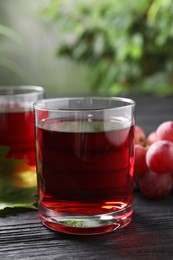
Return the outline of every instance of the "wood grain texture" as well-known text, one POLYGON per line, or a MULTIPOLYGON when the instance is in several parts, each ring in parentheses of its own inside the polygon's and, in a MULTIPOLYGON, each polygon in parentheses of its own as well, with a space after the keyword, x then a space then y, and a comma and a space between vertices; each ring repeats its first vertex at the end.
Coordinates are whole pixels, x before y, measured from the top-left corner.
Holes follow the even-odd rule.
POLYGON ((151 260, 164 259, 173 259, 173 194, 170 194, 166 199, 157 201, 150 201, 143 198, 139 191, 135 191, 134 212, 133 221, 126 228, 108 234, 95 236, 75 236, 62 234, 49 230, 40 223, 36 211, 20 212, 20 211, 14 215, 13 210, 11 210, 5 215, 1 216, 0 221, 0 259, 85 259, 89 260, 94 259, 147 259, 151 260))
MULTIPOLYGON (((20 209, 7 209, 0 212, 0 259, 9 260, 32 259, 53 260, 55 259, 76 260, 80 259, 85 260, 99 260, 126 259, 139 260, 169 260, 173 259, 173 192, 166 199, 155 201, 151 201, 144 198, 137 189, 135 192, 133 221, 125 228, 108 234, 95 236, 76 236, 57 233, 48 229, 41 224, 37 215, 37 211, 20 209)), ((144 127, 147 133, 153 130, 160 123, 164 121, 173 119, 173 97, 163 98, 146 97, 135 97, 137 102, 136 113, 136 119, 138 124, 144 127)))

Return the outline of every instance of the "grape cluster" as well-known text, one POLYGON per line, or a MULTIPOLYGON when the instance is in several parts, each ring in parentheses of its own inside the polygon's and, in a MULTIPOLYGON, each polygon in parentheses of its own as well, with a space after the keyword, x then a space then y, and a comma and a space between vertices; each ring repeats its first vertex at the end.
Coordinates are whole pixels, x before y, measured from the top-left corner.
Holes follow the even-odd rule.
POLYGON ((159 125, 157 129, 153 132, 146 136, 144 130, 140 126, 136 125, 135 128, 135 156, 134 175, 137 186, 145 197, 149 199, 160 199, 166 196, 172 191, 173 187, 173 121, 166 121, 159 125))

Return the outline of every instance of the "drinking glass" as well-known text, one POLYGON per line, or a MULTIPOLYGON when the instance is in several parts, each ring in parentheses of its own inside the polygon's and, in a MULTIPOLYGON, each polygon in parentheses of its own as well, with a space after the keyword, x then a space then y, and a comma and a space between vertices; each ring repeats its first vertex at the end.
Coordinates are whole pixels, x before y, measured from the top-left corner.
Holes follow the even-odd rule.
POLYGON ((134 161, 134 111, 135 103, 132 99, 117 97, 76 97, 71 98, 42 99, 34 104, 35 118, 36 145, 39 215, 43 224, 52 229, 66 233, 75 234, 98 234, 112 231, 125 226, 131 221, 133 210, 133 193, 134 181, 133 177, 134 161))
MULTIPOLYGON (((5 193, 7 188, 11 189, 11 187, 26 187, 36 186, 35 144, 34 133, 34 124, 33 107, 33 103, 39 99, 43 98, 43 88, 39 86, 1 86, 0 89, 0 178, 1 188, 4 187, 5 191, 4 190, 3 199, 6 195, 5 193)), ((8 198, 10 194, 13 202, 13 190, 8 190, 8 198)), ((2 197, 0 200, 2 201, 2 197)))

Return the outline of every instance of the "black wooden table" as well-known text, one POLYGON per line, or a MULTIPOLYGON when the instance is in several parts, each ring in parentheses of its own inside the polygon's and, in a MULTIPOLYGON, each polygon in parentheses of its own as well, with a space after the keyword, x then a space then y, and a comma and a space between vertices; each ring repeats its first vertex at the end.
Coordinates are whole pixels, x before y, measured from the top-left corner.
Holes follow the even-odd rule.
MULTIPOLYGON (((24 209, 20 208, 16 209, 7 209, 0 212, 0 259, 14 259, 18 260, 23 259, 40 259, 44 260, 55 259, 72 259, 76 260, 81 259, 85 260, 128 259, 144 259, 153 260, 164 259, 166 260, 173 259, 173 192, 166 199, 155 201, 151 201, 144 198, 139 191, 135 191, 134 210, 133 221, 126 228, 107 234, 95 236, 75 236, 62 234, 49 230, 40 223, 37 215, 37 211, 24 209)), ((157 98, 145 96, 141 97, 134 97, 137 103, 136 108, 136 122, 144 128, 147 134, 153 130, 162 122, 168 120, 173 120, 173 97, 161 98, 157 98)))

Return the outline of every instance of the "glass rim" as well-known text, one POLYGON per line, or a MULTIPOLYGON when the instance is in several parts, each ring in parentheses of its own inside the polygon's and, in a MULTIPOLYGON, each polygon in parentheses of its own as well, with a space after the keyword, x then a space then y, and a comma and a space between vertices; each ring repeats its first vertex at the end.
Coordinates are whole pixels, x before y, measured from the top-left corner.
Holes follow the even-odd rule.
POLYGON ((38 100, 32 104, 35 110, 43 111, 48 110, 46 111, 69 112, 81 112, 96 111, 113 110, 122 109, 130 107, 135 107, 136 103, 133 99, 124 97, 110 97, 88 96, 86 96, 81 97, 66 97, 50 98, 38 100), (127 103, 121 106, 109 108, 103 107, 105 108, 94 108, 88 109, 90 108, 84 109, 78 109, 80 108, 72 109, 67 108, 61 109, 63 108, 59 109, 58 107, 51 107, 51 105, 44 107, 43 105, 47 103, 52 102, 67 100, 86 100, 88 99, 102 100, 106 100, 122 102, 127 103))
POLYGON ((31 95, 40 94, 44 93, 44 88, 42 86, 32 85, 17 85, 19 86, 15 85, 11 85, 9 86, 0 86, 0 98, 12 97, 13 96, 18 97, 31 95), (19 92, 14 93, 16 92, 14 91, 20 91, 21 89, 21 93, 19 92), (4 93, 1 93, 1 91, 4 91, 4 93), (27 92, 24 92, 25 91, 27 92))

